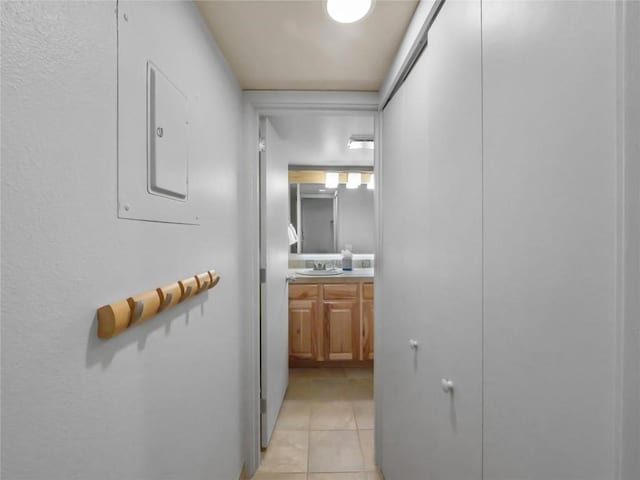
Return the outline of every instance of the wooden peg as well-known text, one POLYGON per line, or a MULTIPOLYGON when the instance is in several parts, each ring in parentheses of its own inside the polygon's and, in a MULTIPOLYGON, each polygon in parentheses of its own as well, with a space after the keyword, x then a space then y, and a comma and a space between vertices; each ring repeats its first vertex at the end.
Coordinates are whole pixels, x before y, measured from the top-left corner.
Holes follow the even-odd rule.
POLYGON ((199 293, 207 289, 212 281, 210 276, 209 276, 208 272, 207 272, 200 274, 196 275, 197 285, 198 283, 198 293, 199 293))
POLYGON ((211 279, 211 282, 208 288, 210 289, 216 286, 220 280, 220 276, 215 273, 217 272, 213 271, 208 271, 208 273, 211 279))
POLYGON ((157 314, 160 306, 160 296, 156 290, 152 290, 136 295, 127 299, 132 312, 130 326, 144 321, 157 314))
POLYGON ((162 311, 172 307, 179 303, 182 295, 182 291, 180 286, 178 282, 176 282, 159 288, 158 287, 157 291, 160 298, 160 306, 159 311, 162 311))
POLYGON ((198 284, 195 276, 180 281, 178 282, 181 288, 181 295, 180 302, 181 302, 195 295, 198 291, 198 284))
POLYGON ((100 307, 97 312, 98 325, 97 334, 99 338, 105 339, 110 338, 118 334, 127 329, 131 321, 131 308, 127 300, 121 300, 110 304, 100 307))

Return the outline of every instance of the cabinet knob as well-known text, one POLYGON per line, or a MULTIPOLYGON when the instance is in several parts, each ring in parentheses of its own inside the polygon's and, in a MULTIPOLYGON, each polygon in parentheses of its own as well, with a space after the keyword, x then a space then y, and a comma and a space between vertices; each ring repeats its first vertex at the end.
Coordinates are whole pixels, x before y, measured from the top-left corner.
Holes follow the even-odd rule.
POLYGON ((409 343, 409 347, 414 350, 417 350, 419 345, 418 341, 414 339, 410 339, 408 343, 409 343))
POLYGON ((452 393, 454 389, 454 384, 452 380, 443 378, 441 380, 441 386, 444 392, 447 393, 452 393))

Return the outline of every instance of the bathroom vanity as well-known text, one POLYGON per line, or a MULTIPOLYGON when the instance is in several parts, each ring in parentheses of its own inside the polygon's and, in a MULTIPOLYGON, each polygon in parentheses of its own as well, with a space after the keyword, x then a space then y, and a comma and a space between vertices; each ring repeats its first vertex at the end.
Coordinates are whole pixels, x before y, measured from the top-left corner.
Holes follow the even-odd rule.
POLYGON ((314 275, 312 271, 305 274, 292 270, 289 288, 289 364, 293 367, 320 367, 371 366, 373 362, 373 332, 374 308, 373 269, 356 269, 336 275, 314 275))

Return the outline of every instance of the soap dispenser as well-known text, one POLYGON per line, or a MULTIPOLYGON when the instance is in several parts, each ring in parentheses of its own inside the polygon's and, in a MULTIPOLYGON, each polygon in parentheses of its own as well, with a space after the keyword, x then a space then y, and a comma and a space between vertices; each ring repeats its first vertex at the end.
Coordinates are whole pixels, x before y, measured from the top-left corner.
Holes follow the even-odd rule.
POLYGON ((342 267, 343 271, 352 271, 352 263, 353 255, 351 251, 352 247, 351 245, 346 245, 344 250, 342 250, 342 267))

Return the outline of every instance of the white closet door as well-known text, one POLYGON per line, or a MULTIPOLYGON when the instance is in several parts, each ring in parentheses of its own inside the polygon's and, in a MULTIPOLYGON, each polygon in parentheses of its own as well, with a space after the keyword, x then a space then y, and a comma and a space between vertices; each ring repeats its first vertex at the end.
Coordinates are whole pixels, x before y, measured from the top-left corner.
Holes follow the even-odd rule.
POLYGON ((383 136, 382 223, 384 227, 381 256, 384 282, 380 305, 382 328, 382 352, 376 351, 378 365, 382 368, 377 387, 382 389, 382 429, 383 472, 389 480, 464 480, 481 478, 482 360, 482 258, 481 59, 480 5, 478 1, 446 1, 430 32, 428 46, 407 80, 385 110, 383 116, 383 136), (445 393, 441 387, 443 377, 454 381, 454 395, 445 393), (420 342, 416 353, 408 347, 410 338, 420 342))
POLYGON ((616 317, 615 312, 616 216, 616 3, 604 1, 536 2, 483 1, 483 19, 485 231, 485 345, 484 452, 485 480, 601 480, 614 478, 614 432, 616 388, 616 317))

